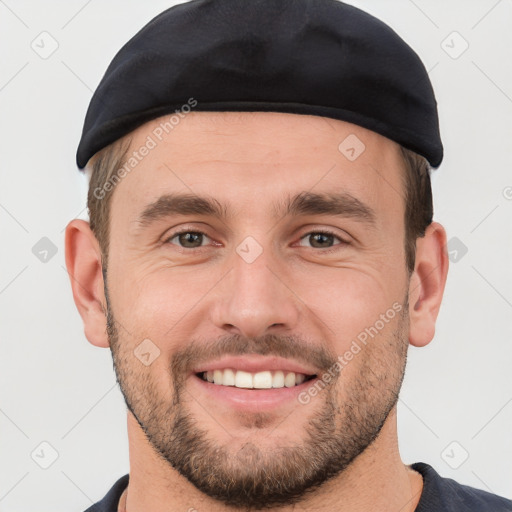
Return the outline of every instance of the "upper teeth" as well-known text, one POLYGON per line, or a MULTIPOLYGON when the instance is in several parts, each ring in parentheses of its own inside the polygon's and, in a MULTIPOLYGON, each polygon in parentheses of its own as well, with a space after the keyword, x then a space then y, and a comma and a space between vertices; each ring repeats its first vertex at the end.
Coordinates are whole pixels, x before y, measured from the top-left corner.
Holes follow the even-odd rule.
POLYGON ((222 370, 216 370, 203 372, 202 377, 209 382, 216 384, 227 386, 234 386, 239 388, 260 389, 291 387, 298 385, 304 382, 306 378, 305 374, 291 372, 275 371, 264 371, 252 373, 239 370, 227 369, 222 370))

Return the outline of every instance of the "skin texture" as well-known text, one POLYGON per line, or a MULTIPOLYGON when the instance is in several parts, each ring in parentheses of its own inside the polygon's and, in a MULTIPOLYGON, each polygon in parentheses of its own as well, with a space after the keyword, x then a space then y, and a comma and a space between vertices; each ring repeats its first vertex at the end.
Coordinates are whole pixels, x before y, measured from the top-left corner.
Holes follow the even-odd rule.
MULTIPOLYGON (((434 221, 417 243, 415 270, 409 278, 405 264, 402 165, 397 144, 373 132, 346 122, 317 117, 277 113, 209 113, 191 112, 117 184, 112 198, 108 266, 104 283, 99 246, 86 221, 72 220, 66 229, 66 260, 75 302, 83 320, 86 336, 93 345, 112 348, 116 373, 129 409, 130 473, 126 510, 257 510, 265 507, 283 511, 294 510, 415 510, 422 488, 422 477, 401 462, 397 443, 396 402, 404 373, 408 344, 420 347, 431 342, 448 272, 445 229, 434 221), (312 365, 319 375, 348 350, 358 335, 394 308, 400 308, 341 370, 329 384, 304 404, 293 398, 270 410, 241 410, 209 394, 190 370, 220 354, 243 354, 248 357, 279 356, 312 365), (353 217, 314 214, 277 217, 272 206, 299 192, 347 192, 375 211, 374 226, 353 217), (225 219, 195 214, 167 216, 144 228, 136 221, 146 206, 162 195, 175 192, 212 196, 233 214, 225 219), (355 161, 349 161, 337 148, 352 133, 367 147, 355 161), (263 251, 249 264, 236 249, 250 235, 263 251), (148 367, 133 352, 147 338, 160 353, 148 367), (192 233, 203 232, 206 236, 193 245, 174 235, 181 227, 192 233), (327 229, 335 235, 315 243, 314 234, 327 229)), ((158 118, 133 131, 130 151, 140 148, 162 120, 158 118)))

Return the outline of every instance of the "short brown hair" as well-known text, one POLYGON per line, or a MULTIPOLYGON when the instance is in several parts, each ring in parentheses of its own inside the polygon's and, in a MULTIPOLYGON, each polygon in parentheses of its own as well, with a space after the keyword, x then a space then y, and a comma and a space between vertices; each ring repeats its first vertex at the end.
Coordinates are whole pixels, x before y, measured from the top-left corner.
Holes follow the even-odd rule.
POLYGON ((426 228, 433 222, 433 202, 431 184, 431 167, 428 161, 423 157, 412 151, 401 146, 400 148, 404 163, 405 171, 402 175, 404 184, 403 189, 405 192, 405 216, 404 220, 405 228, 405 246, 406 264, 409 275, 414 271, 416 251, 416 239, 424 236, 426 228))
MULTIPOLYGON (((121 178, 115 173, 123 166, 131 140, 127 137, 123 137, 101 150, 93 156, 86 167, 91 174, 90 178, 87 203, 89 212, 90 226, 97 239, 100 246, 103 264, 106 269, 107 264, 109 244, 109 225, 111 197, 116 183, 121 178), (109 182, 111 187, 105 187, 109 182)), ((403 189, 405 193, 405 245, 406 265, 409 275, 413 272, 415 263, 416 243, 417 238, 424 236, 426 229, 433 219, 433 205, 430 174, 431 168, 426 159, 412 151, 400 146, 404 167, 402 175, 403 189)))

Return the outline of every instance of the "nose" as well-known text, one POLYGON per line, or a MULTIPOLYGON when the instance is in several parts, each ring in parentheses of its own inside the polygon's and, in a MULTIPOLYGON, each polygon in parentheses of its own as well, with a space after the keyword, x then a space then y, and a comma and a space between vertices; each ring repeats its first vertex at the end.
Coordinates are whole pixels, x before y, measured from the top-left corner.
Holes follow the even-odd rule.
POLYGON ((212 312, 212 322, 219 328, 227 332, 253 338, 266 334, 269 330, 288 331, 295 330, 300 316, 301 301, 293 290, 292 273, 288 267, 270 254, 270 249, 265 249, 251 264, 235 253, 231 259, 231 270, 219 284, 216 291, 212 312))

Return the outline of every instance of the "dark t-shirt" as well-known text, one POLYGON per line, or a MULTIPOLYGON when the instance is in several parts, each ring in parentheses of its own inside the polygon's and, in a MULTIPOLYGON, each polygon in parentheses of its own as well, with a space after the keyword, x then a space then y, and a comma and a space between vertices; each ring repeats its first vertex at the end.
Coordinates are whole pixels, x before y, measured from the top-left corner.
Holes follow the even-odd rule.
MULTIPOLYGON (((428 464, 420 462, 412 464, 411 468, 423 475, 423 489, 421 497, 415 512, 512 512, 512 501, 487 492, 458 483, 451 479, 442 477, 428 464)), ((84 512, 117 512, 118 503, 123 490, 128 486, 129 474, 120 478, 114 485, 103 499, 89 508, 84 512)))

